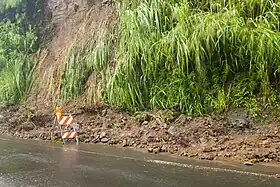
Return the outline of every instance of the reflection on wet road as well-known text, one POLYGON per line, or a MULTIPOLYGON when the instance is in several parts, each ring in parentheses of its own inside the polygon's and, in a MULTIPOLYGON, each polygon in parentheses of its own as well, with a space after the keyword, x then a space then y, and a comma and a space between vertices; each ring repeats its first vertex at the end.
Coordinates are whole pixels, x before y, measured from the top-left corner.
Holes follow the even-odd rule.
POLYGON ((256 186, 257 187, 275 187, 280 186, 280 180, 275 178, 270 177, 266 174, 258 176, 258 172, 251 174, 225 169, 212 170, 210 166, 192 161, 180 161, 180 163, 175 163, 178 159, 141 153, 126 149, 92 145, 55 145, 36 141, 14 140, 6 138, 0 138, 0 186, 6 187, 21 186, 85 186, 108 187, 118 186, 121 187, 141 187, 145 186, 158 187, 158 186, 167 187, 171 186, 178 187, 182 186, 187 187, 217 187, 221 186, 234 187, 256 186))

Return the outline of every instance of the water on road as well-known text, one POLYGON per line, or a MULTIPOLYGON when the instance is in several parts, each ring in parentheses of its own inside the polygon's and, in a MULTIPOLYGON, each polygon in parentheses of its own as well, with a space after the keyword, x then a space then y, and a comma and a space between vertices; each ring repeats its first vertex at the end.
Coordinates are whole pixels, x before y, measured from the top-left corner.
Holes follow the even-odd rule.
POLYGON ((252 187, 280 187, 280 179, 273 178, 270 174, 278 171, 257 167, 248 169, 243 166, 226 166, 222 164, 209 164, 196 161, 160 156, 138 152, 128 149, 124 149, 113 147, 93 145, 56 145, 39 141, 16 140, 8 138, 0 138, 0 187, 33 186, 73 186, 116 187, 182 187, 225 187, 252 187))

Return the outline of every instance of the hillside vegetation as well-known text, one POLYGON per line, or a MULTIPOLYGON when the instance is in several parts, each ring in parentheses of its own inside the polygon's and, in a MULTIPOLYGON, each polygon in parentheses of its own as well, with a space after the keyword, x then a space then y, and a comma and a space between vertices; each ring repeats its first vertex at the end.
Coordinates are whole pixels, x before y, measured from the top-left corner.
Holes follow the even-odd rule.
MULTIPOLYGON (((214 112, 222 112, 231 107, 246 107, 255 115, 261 115, 261 111, 266 108, 279 109, 279 105, 280 35, 280 0, 204 0, 200 1, 192 0, 145 0, 139 1, 115 0, 116 10, 118 14, 118 25, 102 29, 91 38, 85 38, 81 41, 72 44, 68 52, 60 79, 59 94, 59 99, 66 101, 79 98, 83 96, 92 104, 97 99, 113 106, 133 112, 158 108, 175 110, 190 115, 199 115, 214 112), (95 75, 95 79, 89 79, 91 75, 95 75), (88 85, 89 80, 94 80, 88 85)), ((28 83, 32 73, 32 66, 27 65, 28 60, 20 60, 30 53, 32 48, 21 47, 18 54, 23 54, 20 58, 9 54, 5 64, 10 61, 16 64, 15 69, 20 63, 29 73, 18 79, 18 75, 11 81, 8 75, 10 69, 3 70, 0 77, 2 81, 0 91, 2 100, 10 99, 19 84, 15 80, 24 81, 24 85, 33 85, 28 83)), ((26 30, 23 39, 16 42, 27 44, 32 46, 35 36, 26 30)), ((2 23, 1 32, 6 33, 5 28, 16 23, 2 23)), ((6 43, 0 45, 0 52, 7 49, 7 40, 6 43)), ((29 89, 20 89, 20 93, 28 93, 29 89)), ((19 30, 15 30, 13 36, 17 34, 19 30)))
POLYGON ((92 67, 100 73, 107 76, 102 86, 103 100, 108 102, 112 105, 133 111, 157 108, 174 109, 190 115, 198 115, 215 111, 223 111, 231 106, 249 108, 253 114, 257 115, 260 109, 264 107, 279 107, 279 48, 279 23, 280 1, 266 0, 259 1, 255 0, 225 1, 219 0, 203 1, 169 0, 148 0, 144 1, 117 1, 117 9, 119 16, 118 28, 115 30, 117 41, 114 53, 108 51, 112 42, 106 37, 97 41, 95 48, 88 47, 85 55, 77 50, 70 53, 67 67, 76 61, 86 60, 85 64, 80 62, 77 69, 70 68, 66 69, 66 73, 73 71, 73 76, 69 76, 77 83, 68 81, 68 87, 73 86, 69 94, 77 93, 77 95, 83 93, 84 86, 80 71, 83 72, 92 67), (107 70, 113 66, 114 70, 106 74, 107 70), (113 56, 116 61, 108 61, 113 56))
POLYGON ((34 54, 39 46, 39 41, 37 36, 39 35, 38 30, 34 25, 39 24, 38 18, 41 14, 39 10, 43 7, 36 1, 31 2, 27 0, 2 0, 0 3, 0 100, 2 103, 11 104, 24 102, 26 100, 34 82, 34 77, 33 73, 35 68, 35 58, 34 54))

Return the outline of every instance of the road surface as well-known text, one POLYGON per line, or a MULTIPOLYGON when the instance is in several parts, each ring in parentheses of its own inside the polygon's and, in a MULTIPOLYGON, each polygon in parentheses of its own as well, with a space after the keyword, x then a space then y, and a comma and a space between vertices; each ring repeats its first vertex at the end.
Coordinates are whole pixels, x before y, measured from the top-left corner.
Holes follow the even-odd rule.
POLYGON ((132 150, 98 145, 57 145, 39 141, 17 140, 5 137, 0 138, 0 186, 6 187, 23 186, 71 186, 75 187, 79 186, 110 187, 200 187, 250 187, 280 187, 280 180, 270 176, 280 170, 280 168, 269 168, 260 166, 248 167, 235 165, 215 164, 206 162, 196 161, 164 156, 143 153, 132 150))

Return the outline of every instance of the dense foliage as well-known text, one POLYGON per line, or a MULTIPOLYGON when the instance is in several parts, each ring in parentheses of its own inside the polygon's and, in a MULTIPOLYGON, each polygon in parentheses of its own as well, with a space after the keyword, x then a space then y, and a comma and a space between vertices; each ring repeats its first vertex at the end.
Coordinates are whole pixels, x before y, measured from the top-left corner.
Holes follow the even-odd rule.
POLYGON ((40 10, 42 7, 38 6, 38 1, 18 0, 7 1, 1 0, 0 3, 0 70, 0 103, 18 103, 26 100, 27 96, 31 89, 34 82, 34 78, 33 74, 35 66, 33 54, 38 48, 37 35, 36 27, 32 26, 39 22, 37 21, 40 10))
MULTIPOLYGON (((74 99, 84 95, 88 101, 96 100, 96 95, 113 106, 133 111, 157 108, 172 109, 191 115, 198 115, 215 111, 221 112, 231 107, 247 107, 255 116, 263 108, 280 108, 279 104, 280 36, 280 0, 274 0, 141 0, 116 0, 118 14, 118 28, 111 33, 105 30, 96 34, 94 38, 86 38, 73 44, 69 49, 60 82, 60 97, 64 100, 74 99)), ((20 0, 4 6, 0 2, 0 16, 2 20, 0 27, 0 51, 1 57, 0 70, 0 99, 5 101, 18 102, 28 94, 33 78, 34 64, 30 56, 38 47, 37 30, 32 26, 36 21, 34 15, 39 14, 42 9, 40 2, 31 4, 29 0, 20 0), (16 6, 16 12, 12 7, 16 6)))
POLYGON ((100 92, 102 91, 103 101, 115 106, 133 111, 157 108, 172 109, 191 115, 198 115, 215 111, 221 112, 231 107, 245 107, 251 110, 252 114, 257 115, 260 110, 268 107, 279 108, 279 104, 280 36, 280 0, 204 0, 200 1, 192 0, 151 0, 135 1, 117 0, 117 7, 119 18, 118 28, 116 34, 117 44, 112 48, 112 41, 109 35, 101 40, 92 39, 90 47, 82 46, 83 51, 72 48, 69 53, 62 85, 62 94, 64 99, 76 98, 85 92, 85 83, 93 70, 104 75, 100 92), (108 49, 115 49, 114 54, 109 52, 108 49), (103 64, 102 69, 98 68, 98 64, 103 64))
POLYGON ((197 115, 214 111, 223 111, 230 106, 246 106, 256 115, 260 108, 269 106, 278 107, 279 96, 280 44, 280 0, 204 0, 200 1, 192 0, 146 0, 142 1, 119 1, 119 31, 117 51, 117 62, 115 70, 108 83, 108 100, 110 104, 129 109, 133 111, 141 109, 162 108, 176 109, 191 115, 197 115))

